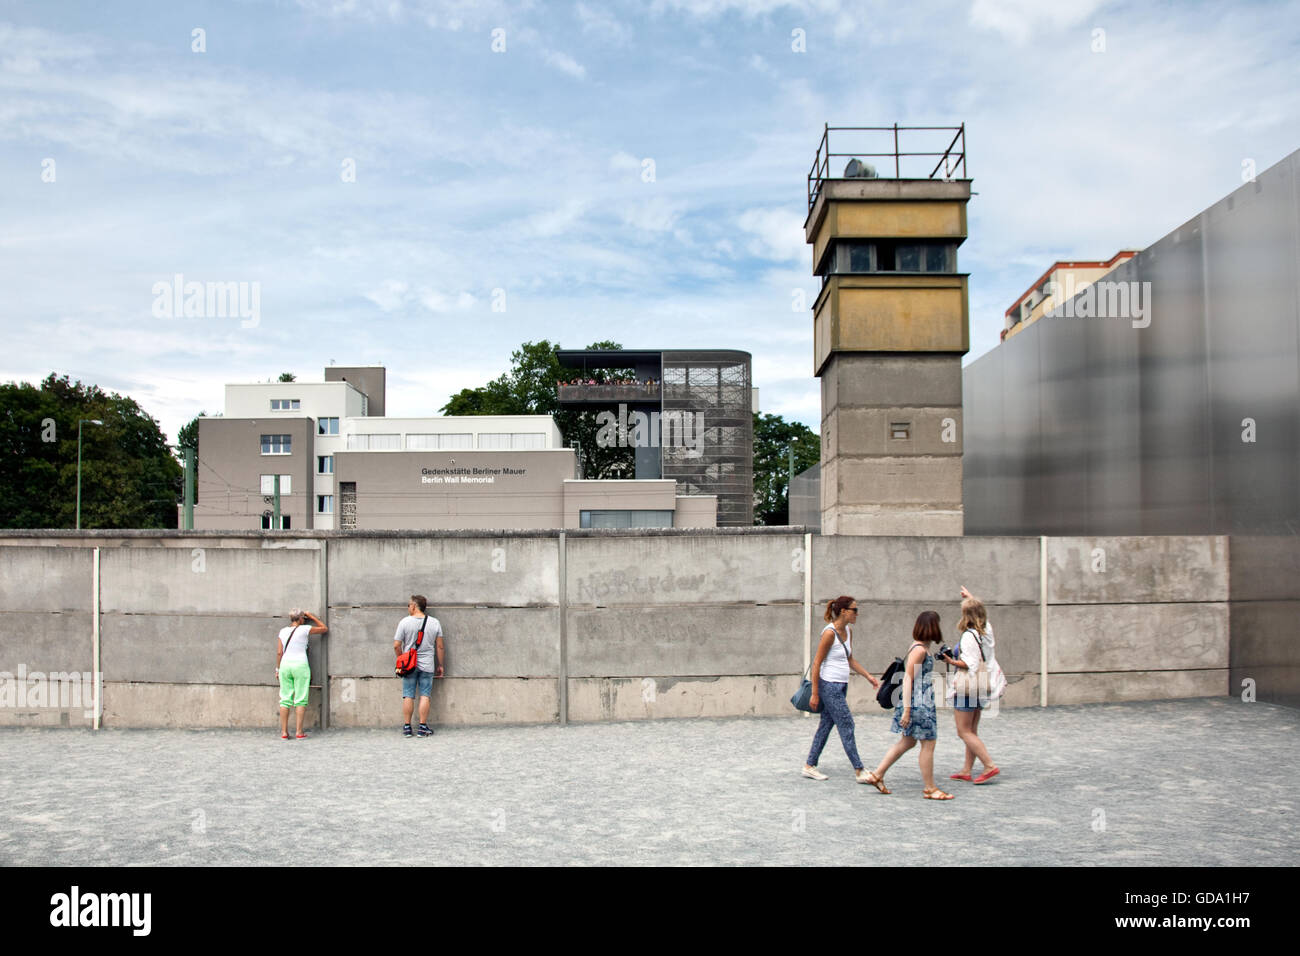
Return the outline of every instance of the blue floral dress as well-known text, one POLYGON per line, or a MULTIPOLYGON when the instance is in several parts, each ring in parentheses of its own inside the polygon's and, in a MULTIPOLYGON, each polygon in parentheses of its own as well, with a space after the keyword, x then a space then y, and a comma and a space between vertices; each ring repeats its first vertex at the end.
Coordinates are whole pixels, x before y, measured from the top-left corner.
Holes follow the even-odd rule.
POLYGON ((923 657, 919 672, 914 680, 909 727, 903 728, 900 724, 903 708, 901 696, 895 708, 890 730, 918 740, 931 740, 937 738, 937 713, 933 682, 933 659, 928 652, 923 657))

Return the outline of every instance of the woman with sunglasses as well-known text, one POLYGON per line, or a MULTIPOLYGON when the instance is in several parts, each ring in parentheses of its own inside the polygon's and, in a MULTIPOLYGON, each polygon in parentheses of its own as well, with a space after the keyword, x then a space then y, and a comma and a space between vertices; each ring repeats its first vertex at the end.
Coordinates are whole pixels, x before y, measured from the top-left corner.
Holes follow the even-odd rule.
POLYGON ((856 621, 858 606, 856 600, 849 596, 840 596, 829 602, 824 615, 827 625, 823 630, 811 670, 819 675, 812 689, 810 704, 815 713, 820 707, 821 717, 807 762, 802 769, 803 776, 816 780, 827 780, 827 776, 817 769, 817 763, 833 726, 837 729, 846 753, 855 770, 857 783, 870 783, 857 750, 854 737, 854 722, 846 700, 847 687, 850 671, 857 672, 878 688, 880 683, 852 657, 852 623, 856 621))

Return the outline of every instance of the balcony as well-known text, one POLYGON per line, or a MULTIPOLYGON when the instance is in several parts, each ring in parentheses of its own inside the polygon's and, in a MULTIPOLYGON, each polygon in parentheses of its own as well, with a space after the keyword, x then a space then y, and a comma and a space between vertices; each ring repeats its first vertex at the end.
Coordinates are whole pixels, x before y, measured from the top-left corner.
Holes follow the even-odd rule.
POLYGON ((659 382, 622 384, 604 383, 593 385, 571 384, 557 386, 557 397, 560 405, 605 405, 621 403, 658 403, 661 398, 661 387, 659 382))

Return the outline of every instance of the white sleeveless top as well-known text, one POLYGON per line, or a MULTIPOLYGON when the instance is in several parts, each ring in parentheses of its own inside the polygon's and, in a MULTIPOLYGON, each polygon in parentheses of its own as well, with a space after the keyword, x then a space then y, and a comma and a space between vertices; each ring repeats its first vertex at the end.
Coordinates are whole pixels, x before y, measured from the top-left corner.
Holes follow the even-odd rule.
POLYGON ((298 625, 281 628, 279 636, 283 649, 281 660, 282 664, 308 661, 307 651, 310 634, 310 625, 298 625))
MULTIPOLYGON (((845 639, 842 644, 839 637, 833 633, 831 646, 823 660, 820 670, 820 679, 828 682, 845 683, 849 681, 850 671, 848 660, 848 655, 851 651, 852 634, 850 625, 845 626, 845 639)), ((822 634, 827 630, 833 630, 833 625, 827 625, 822 634)))

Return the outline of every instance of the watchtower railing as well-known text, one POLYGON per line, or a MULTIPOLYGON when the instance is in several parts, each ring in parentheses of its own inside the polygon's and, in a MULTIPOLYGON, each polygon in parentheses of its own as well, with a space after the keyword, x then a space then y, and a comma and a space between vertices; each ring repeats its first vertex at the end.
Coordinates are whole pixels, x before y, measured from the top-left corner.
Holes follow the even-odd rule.
MULTIPOLYGON (((967 179, 964 123, 956 127, 905 127, 894 124, 889 127, 831 127, 826 124, 808 179, 808 202, 810 211, 826 180, 847 178, 831 175, 833 160, 893 159, 894 178, 967 179), (951 139, 928 136, 936 145, 947 141, 947 147, 941 150, 902 151, 900 134, 952 134, 951 139), (892 136, 892 150, 843 151, 850 140, 866 140, 874 138, 868 135, 854 137, 850 134, 887 134, 892 136), (919 171, 930 170, 924 175, 903 175, 903 159, 924 158, 925 164, 909 164, 919 171), (937 159, 933 167, 929 167, 928 159, 937 159), (832 152, 832 145, 838 148, 832 152)), ((876 176, 866 178, 891 178, 876 169, 876 176)), ((885 139, 885 146, 890 142, 884 135, 875 139, 885 139)))

